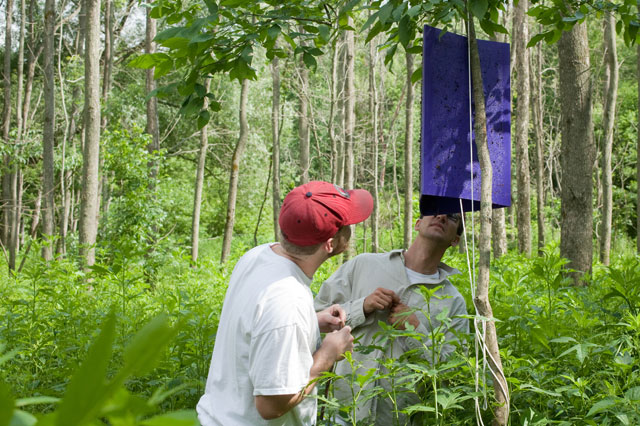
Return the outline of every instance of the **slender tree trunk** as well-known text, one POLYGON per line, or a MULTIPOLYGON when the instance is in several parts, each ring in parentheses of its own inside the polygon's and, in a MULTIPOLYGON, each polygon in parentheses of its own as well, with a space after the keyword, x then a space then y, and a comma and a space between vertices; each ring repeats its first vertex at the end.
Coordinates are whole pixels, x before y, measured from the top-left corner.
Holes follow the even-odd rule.
POLYGON ((81 254, 86 266, 92 266, 95 262, 95 246, 98 224, 99 194, 99 158, 100 126, 100 71, 99 67, 100 45, 99 23, 100 13, 100 0, 87 0, 86 4, 85 63, 85 96, 84 129, 85 136, 83 156, 83 171, 81 201, 79 240, 81 247, 81 254))
POLYGON ((16 165, 12 165, 13 171, 10 175, 11 179, 10 183, 11 187, 11 194, 10 217, 9 224, 10 224, 8 249, 9 251, 9 262, 8 267, 11 272, 16 269, 16 261, 18 249, 19 210, 18 201, 18 183, 20 171, 16 165))
MULTIPOLYGON (((346 31, 346 38, 345 63, 346 70, 345 77, 345 100, 344 131, 345 136, 344 140, 345 148, 345 176, 344 185, 349 189, 354 188, 355 184, 354 140, 355 138, 355 36, 354 31, 346 31)), ((355 247, 356 245, 354 237, 353 244, 349 245, 347 249, 344 253, 344 259, 347 260, 355 254, 355 247)), ((355 237, 355 227, 352 225, 352 233, 355 237)), ((352 18, 349 18, 349 25, 353 25, 352 18)))
POLYGON ((612 192, 613 187, 612 178, 612 150, 615 122, 618 81, 618 68, 615 23, 614 14, 607 12, 604 17, 604 36, 605 52, 604 56, 605 66, 605 90, 604 95, 605 101, 603 117, 603 125, 604 129, 602 159, 603 204, 602 217, 602 228, 600 244, 600 261, 605 265, 609 265, 611 245, 613 201, 612 192))
POLYGON ((543 60, 541 47, 541 43, 538 43, 536 48, 537 58, 534 69, 532 83, 532 93, 534 93, 533 109, 534 131, 536 142, 536 181, 537 201, 538 255, 542 255, 542 250, 545 245, 545 230, 544 207, 545 203, 544 184, 544 143, 543 120, 542 95, 542 62, 543 60))
POLYGON ((492 209, 492 243, 494 259, 498 259, 507 253, 507 245, 506 224, 505 209, 492 209))
POLYGON ((413 122, 414 87, 411 79, 414 69, 414 58, 412 54, 406 52, 405 56, 406 62, 406 79, 407 91, 405 107, 405 135, 404 158, 404 206, 403 247, 406 249, 410 246, 413 227, 413 169, 412 165, 414 129, 413 122))
MULTIPOLYGON (((11 33, 13 13, 13 0, 7 0, 5 6, 5 35, 3 77, 3 89, 4 97, 2 121, 2 138, 5 144, 10 144, 9 135, 11 115, 11 63, 12 41, 11 33)), ((10 164, 10 157, 7 153, 3 158, 5 172, 2 179, 3 189, 3 225, 2 240, 6 246, 9 242, 11 209, 11 184, 12 180, 11 173, 8 172, 10 164)))
POLYGON ((34 204, 33 214, 31 224, 30 233, 31 237, 36 235, 38 226, 40 221, 41 205, 42 194, 42 190, 43 189, 39 188, 37 194, 34 204))
POLYGON ((519 0, 515 8, 514 19, 515 44, 517 45, 516 70, 517 74, 516 85, 517 99, 516 136, 515 140, 517 171, 517 208, 518 248, 519 252, 531 256, 531 232, 530 179, 528 145, 530 89, 529 77, 529 51, 526 47, 529 38, 528 23, 526 12, 528 8, 528 0, 519 0))
POLYGON ((35 32, 35 21, 34 17, 36 6, 36 0, 31 0, 29 4, 28 20, 29 20, 29 44, 27 60, 27 74, 24 97, 22 108, 22 123, 23 125, 21 134, 25 134, 28 124, 29 115, 32 91, 35 72, 35 68, 38 62, 38 59, 44 47, 42 43, 38 45, 35 32))
MULTIPOLYGON (((55 122, 54 69, 54 34, 56 17, 55 12, 55 0, 46 0, 45 7, 44 65, 44 86, 45 110, 43 132, 43 198, 44 204, 42 233, 45 239, 50 239, 55 233, 54 179, 54 156, 55 134, 54 128, 55 122)), ((53 246, 51 240, 42 246, 42 256, 48 262, 53 259, 53 246)))
POLYGON ((281 203, 280 184, 280 91, 280 78, 279 59, 276 55, 271 63, 272 83, 272 112, 271 116, 272 132, 272 194, 274 241, 279 241, 279 215, 281 203))
POLYGON ((338 53, 338 69, 337 92, 337 114, 336 121, 340 123, 339 136, 337 143, 337 154, 336 177, 335 183, 339 186, 344 186, 345 180, 345 165, 346 143, 345 139, 346 131, 345 125, 346 105, 345 97, 346 89, 346 71, 347 31, 342 36, 344 40, 341 52, 338 53))
MULTIPOLYGON (((490 265, 492 190, 493 172, 488 146, 486 123, 487 124, 481 69, 473 19, 469 11, 469 36, 473 98, 475 106, 475 121, 474 126, 475 142, 482 175, 481 186, 481 200, 479 250, 479 270, 476 294, 474 300, 478 314, 487 318, 493 318, 492 308, 489 299, 490 265)), ((510 401, 508 391, 508 385, 502 371, 502 365, 499 350, 497 335, 494 321, 486 321, 486 344, 489 355, 489 363, 491 367, 497 404, 494 408, 494 418, 492 424, 503 426, 508 423, 510 401)), ((475 327, 479 325, 478 320, 475 327)))
POLYGON ((299 58, 298 66, 300 81, 299 98, 298 125, 298 132, 300 148, 300 185, 309 182, 310 156, 309 108, 309 71, 304 63, 302 55, 299 58))
MULTIPOLYGON (((154 95, 148 99, 146 106, 146 131, 151 137, 151 141, 147 148, 148 152, 152 154, 157 152, 160 148, 159 135, 159 129, 157 99, 154 95)), ((153 41, 157 32, 157 27, 156 20, 150 17, 151 9, 147 7, 146 16, 146 24, 145 47, 145 52, 151 54, 156 52, 156 43, 153 41)), ((156 89, 156 83, 154 79, 154 68, 146 70, 146 93, 148 94, 156 89)), ((155 182, 158 172, 158 166, 156 161, 152 160, 148 166, 149 167, 150 185, 155 186, 155 182)))
POLYGON ((337 38, 333 41, 332 50, 331 74, 330 87, 330 106, 328 122, 328 135, 331 146, 331 182, 337 182, 338 168, 338 149, 335 130, 335 115, 338 85, 338 78, 339 48, 337 38))
MULTIPOLYGON (((201 209, 202 195, 204 180, 205 165, 208 147, 208 126, 206 125, 201 129, 200 138, 200 148, 196 173, 195 189, 192 222, 192 235, 191 260, 194 267, 197 263, 198 258, 199 242, 200 214, 201 209)), ((206 92, 208 92, 210 88, 210 79, 207 79, 205 83, 206 92)), ((205 97, 203 109, 207 110, 209 102, 208 98, 205 97)))
POLYGON ((22 97, 23 93, 24 61, 25 36, 26 20, 26 0, 20 0, 20 20, 19 43, 17 69, 17 82, 16 105, 16 122, 17 140, 22 142, 23 126, 23 112, 22 105, 23 101, 22 97))
POLYGON ((560 247, 561 255, 569 260, 567 267, 577 271, 571 274, 576 285, 583 285, 582 274, 590 272, 592 264, 592 230, 593 226, 592 203, 592 183, 594 151, 592 114, 592 97, 589 51, 586 23, 574 25, 572 31, 564 31, 558 43, 560 90, 560 97, 562 109, 562 143, 561 156, 562 178, 561 209, 561 240, 560 247))
MULTIPOLYGON (((637 85, 637 121, 640 123, 640 43, 636 49, 636 76, 638 84, 637 85)), ((636 214, 636 249, 638 254, 640 254, 640 183, 637 187, 636 203, 637 205, 636 214)), ((637 182, 640 182, 640 125, 637 127, 637 135, 636 148, 637 152, 636 173, 637 182)))
POLYGON ((239 176, 240 163, 247 143, 248 135, 248 125, 246 113, 248 92, 248 80, 244 79, 241 85, 239 112, 239 121, 240 127, 238 140, 233 155, 230 174, 226 221, 222 247, 221 262, 225 263, 230 255, 233 232, 239 176))
POLYGON ((372 147, 371 172, 372 180, 371 184, 374 203, 371 218, 371 251, 375 253, 379 252, 379 198, 378 175, 378 145, 379 141, 378 110, 378 105, 376 79, 377 52, 373 41, 369 45, 369 57, 370 61, 369 72, 369 104, 372 123, 371 145, 372 147))
MULTIPOLYGON (((111 79, 113 60, 113 7, 112 0, 105 0, 104 5, 104 39, 103 62, 102 102, 106 107, 111 87, 111 79)), ((108 115, 106 113, 101 115, 101 129, 106 128, 108 115)))

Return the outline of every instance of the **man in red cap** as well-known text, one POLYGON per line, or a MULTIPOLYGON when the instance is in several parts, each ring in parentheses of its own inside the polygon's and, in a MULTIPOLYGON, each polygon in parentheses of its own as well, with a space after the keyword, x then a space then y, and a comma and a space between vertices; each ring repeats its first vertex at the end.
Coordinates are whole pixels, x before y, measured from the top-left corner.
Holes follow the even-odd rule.
POLYGON ((315 391, 315 380, 354 346, 350 327, 344 325, 347 316, 339 305, 332 305, 316 314, 309 285, 315 272, 326 259, 345 251, 350 237, 350 225, 363 221, 371 214, 374 200, 366 190, 347 191, 329 182, 313 181, 295 188, 286 197, 281 208, 279 219, 281 231, 280 243, 265 244, 250 250, 237 263, 231 276, 221 315, 205 391, 197 406, 198 418, 203 426, 220 425, 313 425, 316 419, 316 398, 304 398, 315 391), (327 332, 325 339, 320 341, 320 332, 327 332))

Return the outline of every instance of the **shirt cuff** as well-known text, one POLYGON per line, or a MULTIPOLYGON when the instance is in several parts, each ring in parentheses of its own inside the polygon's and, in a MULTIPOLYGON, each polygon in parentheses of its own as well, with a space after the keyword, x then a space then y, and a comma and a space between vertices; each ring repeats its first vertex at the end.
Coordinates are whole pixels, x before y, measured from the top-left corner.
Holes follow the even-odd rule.
POLYGON ((362 297, 351 302, 347 310, 347 315, 346 324, 354 328, 364 323, 366 319, 363 308, 365 297, 362 297))

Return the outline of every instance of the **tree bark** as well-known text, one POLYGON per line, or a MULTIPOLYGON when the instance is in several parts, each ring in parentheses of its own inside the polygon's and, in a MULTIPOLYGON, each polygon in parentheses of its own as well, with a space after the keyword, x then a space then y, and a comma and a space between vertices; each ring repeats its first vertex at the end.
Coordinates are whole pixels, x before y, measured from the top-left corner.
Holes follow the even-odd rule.
POLYGON ((337 38, 333 41, 332 50, 331 74, 330 87, 330 106, 328 122, 328 135, 331 146, 331 182, 337 183, 338 179, 338 149, 335 128, 335 117, 336 105, 338 94, 338 77, 339 49, 337 38))
POLYGON ((246 113, 248 92, 248 80, 244 79, 241 85, 239 112, 239 121, 240 127, 238 140, 233 155, 230 174, 226 221, 224 232, 222 248, 221 261, 223 264, 227 261, 231 251, 231 245, 233 233, 238 185, 240 163, 247 143, 248 135, 248 125, 246 113))
POLYGON ((310 156, 309 108, 309 71, 303 61, 302 55, 300 55, 298 65, 300 86, 299 91, 298 132, 300 148, 300 185, 309 182, 310 156))
POLYGON ((405 53, 406 65, 406 79, 407 91, 405 107, 405 133, 404 156, 404 206, 403 247, 406 249, 410 246, 413 227, 413 169, 412 165, 414 132, 413 119, 414 87, 411 79, 414 69, 414 56, 410 53, 405 53))
POLYGON ((85 93, 84 132, 85 136, 83 156, 83 169, 79 234, 80 252, 86 266, 92 266, 95 262, 95 247, 98 224, 99 194, 99 175, 100 109, 100 66, 99 62, 100 50, 100 0, 86 0, 85 60, 85 93))
MULTIPOLYGON (((113 7, 112 0, 105 0, 104 7, 104 39, 103 62, 103 72, 102 95, 102 104, 106 107, 111 87, 111 79, 113 59, 113 7)), ((101 127, 102 129, 106 128, 108 115, 106 113, 101 115, 101 127)), ((147 13, 149 13, 148 8, 147 9, 147 13)))
POLYGON ((54 30, 56 18, 55 11, 55 0, 46 0, 45 7, 44 64, 44 92, 45 110, 43 130, 43 224, 42 232, 44 239, 49 240, 42 246, 42 257, 47 261, 53 260, 53 247, 51 239, 55 233, 55 220, 54 215, 55 211, 54 157, 55 135, 54 127, 55 123, 54 68, 54 30))
POLYGON ((534 131, 536 142, 536 181, 537 203, 538 255, 542 255, 542 251, 545 245, 545 228, 544 207, 545 203, 544 180, 544 145, 542 91, 542 62, 543 60, 541 47, 541 43, 538 43, 536 49, 537 55, 537 60, 533 69, 532 89, 535 99, 533 103, 533 111, 534 131))
MULTIPOLYGON (((159 129, 157 105, 157 97, 153 96, 148 99, 146 106, 146 127, 145 131, 151 136, 151 141, 147 148, 148 152, 152 154, 159 150, 159 129)), ((156 43, 153 41, 157 32, 157 27, 156 20, 150 17, 151 9, 147 7, 146 16, 146 24, 145 47, 146 53, 151 54, 156 52, 156 43)), ((156 89, 156 83, 154 79, 154 67, 145 71, 146 93, 148 94, 156 89)), ((150 185, 155 185, 155 179, 158 173, 156 161, 152 160, 148 166, 149 167, 150 185)))
MULTIPOLYGON (((638 254, 640 254, 640 185, 637 185, 637 189, 636 202, 637 206, 636 213, 636 249, 638 254)), ((637 105, 638 107, 637 120, 640 124, 640 43, 636 49, 636 64, 637 68, 636 71, 637 75, 636 76, 638 82, 637 87, 637 105)), ((636 167, 636 181, 640 183, 640 126, 638 126, 637 133, 636 150, 637 148, 636 167)))
MULTIPOLYGON (((3 90, 4 96, 2 122, 2 138, 5 144, 10 144, 9 136, 11 113, 11 63, 12 41, 11 33, 13 12, 13 0, 7 0, 5 7, 5 42, 4 49, 3 78, 3 90)), ((10 163, 10 155, 5 155, 3 160, 5 172, 2 179, 3 189, 3 221, 2 240, 6 246, 9 242, 11 209, 11 184, 12 180, 11 173, 8 172, 10 163)))
POLYGON ((280 78, 279 59, 276 55, 271 63, 272 83, 272 109, 271 113, 272 135, 272 196, 273 218, 274 241, 279 241, 279 214, 281 205, 280 182, 280 78))
POLYGON ((378 174, 378 145, 379 141, 378 110, 378 105, 376 79, 377 52, 375 46, 375 42, 369 43, 369 104, 372 123, 371 124, 371 145, 372 147, 371 152, 372 156, 371 163, 371 191, 374 203, 371 218, 371 251, 376 254, 379 250, 379 197, 378 174))
MULTIPOLYGON (((473 88, 473 98, 475 106, 474 126, 475 140, 481 171, 481 200, 479 250, 479 269, 477 287, 474 301, 479 315, 489 318, 494 318, 489 298, 490 265, 492 190, 492 166, 489 152, 487 136, 485 103, 479 54, 475 33, 473 18, 469 11, 468 18, 472 84, 473 88)), ((494 418, 492 424, 503 426, 508 423, 510 401, 506 379, 502 373, 502 365, 499 350, 497 335, 494 321, 486 321, 486 343, 493 379, 496 399, 498 404, 494 408, 494 418)), ((479 323, 476 319, 475 324, 477 328, 479 323)))
POLYGON ((592 204, 592 183, 594 151, 592 112, 592 97, 589 51, 586 23, 575 25, 571 31, 564 31, 558 43, 560 91, 562 117, 562 141, 561 156, 562 178, 561 205, 561 238, 560 247, 561 255, 569 260, 567 267, 576 270, 571 275, 576 285, 586 284, 581 280, 582 274, 591 272, 592 262, 592 229, 593 225, 592 204))
POLYGON ((492 210, 492 241, 493 255, 494 259, 498 259, 507 253, 507 245, 506 224, 505 209, 500 208, 492 210))
MULTIPOLYGON (((205 165, 208 147, 208 126, 206 125, 201 129, 200 136, 200 148, 196 173, 194 200, 192 220, 191 259, 193 266, 197 265, 199 246, 200 215, 202 198, 202 192, 204 180, 205 165)), ((205 96, 203 107, 204 110, 208 109, 209 101, 205 96)), ((205 83, 207 93, 210 88, 210 79, 207 79, 205 83)))
MULTIPOLYGON (((345 136, 344 140, 345 150, 345 179, 344 184, 349 190, 355 187, 354 149, 355 127, 355 36, 354 31, 347 30, 346 35, 345 66, 346 67, 345 88, 345 109, 344 132, 345 136)), ((348 246, 344 253, 345 262, 355 254, 355 238, 352 239, 353 243, 348 246)), ((353 20, 349 17, 349 25, 353 27, 353 20)), ((351 229, 354 230, 353 224, 351 229)), ((351 233, 355 236, 355 232, 351 233)))
POLYGON ((618 84, 618 68, 615 23, 614 15, 608 11, 604 17, 604 43, 605 79, 604 96, 605 102, 603 116, 603 125, 604 129, 602 159, 602 180, 603 198, 602 225, 600 245, 600 261, 605 265, 609 265, 611 245, 613 201, 612 191, 613 187, 612 178, 612 151, 615 121, 618 84))
POLYGON ((530 89, 529 62, 529 51, 526 47, 529 38, 528 23, 526 12, 528 8, 528 0, 519 0, 515 7, 514 20, 514 35, 517 53, 515 66, 517 74, 516 84, 517 100, 516 130, 515 145, 516 151, 517 205, 518 252, 531 256, 531 232, 530 179, 528 145, 530 89))

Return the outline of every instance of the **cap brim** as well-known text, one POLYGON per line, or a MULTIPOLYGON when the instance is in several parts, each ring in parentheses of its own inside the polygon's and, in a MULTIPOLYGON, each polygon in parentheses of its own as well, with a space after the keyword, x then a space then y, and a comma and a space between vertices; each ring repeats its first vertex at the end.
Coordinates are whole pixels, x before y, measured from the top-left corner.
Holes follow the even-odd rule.
POLYGON ((348 191, 351 202, 351 208, 347 222, 345 225, 352 225, 364 221, 370 216, 373 209, 373 197, 367 190, 360 189, 356 189, 348 191))

